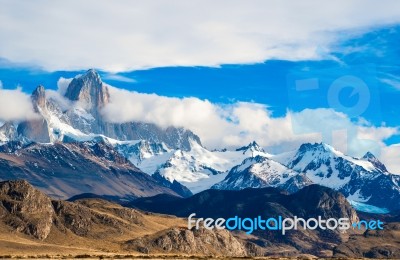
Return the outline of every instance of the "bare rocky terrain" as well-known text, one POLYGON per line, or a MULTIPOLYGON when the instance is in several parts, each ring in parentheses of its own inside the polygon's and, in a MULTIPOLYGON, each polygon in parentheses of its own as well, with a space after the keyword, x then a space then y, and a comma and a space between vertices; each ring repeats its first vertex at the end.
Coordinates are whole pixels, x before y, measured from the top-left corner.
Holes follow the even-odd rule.
MULTIPOLYGON (((71 201, 55 200, 32 186, 25 180, 0 182, 0 257, 82 258, 116 257, 168 259, 199 258, 257 258, 264 257, 276 259, 295 258, 308 259, 323 257, 347 259, 358 258, 382 258, 399 259, 400 227, 399 223, 388 223, 384 230, 342 234, 307 231, 292 232, 285 237, 266 232, 260 232, 248 235, 243 232, 230 232, 226 230, 187 229, 187 219, 174 216, 148 212, 137 209, 127 208, 108 201, 96 198, 82 198, 71 201)), ((299 194, 295 199, 284 193, 277 192, 273 189, 267 189, 260 193, 265 201, 259 205, 259 209, 282 211, 290 216, 291 211, 304 216, 315 214, 342 215, 357 218, 356 214, 339 193, 323 188, 311 186, 299 194), (308 207, 295 207, 303 200, 308 200, 308 207)), ((225 196, 231 196, 227 207, 235 211, 231 206, 241 200, 233 200, 235 191, 226 191, 212 199, 208 193, 180 201, 191 200, 190 204, 180 203, 182 211, 191 205, 203 204, 203 209, 212 214, 211 203, 215 209, 223 208, 217 201, 228 201, 225 196)), ((245 190, 246 195, 241 198, 249 200, 259 198, 250 190, 245 190)), ((150 200, 160 200, 160 198, 149 198, 139 200, 149 206, 150 200)), ((173 210, 174 198, 169 198, 167 205, 173 210)), ((241 210, 239 205, 235 210, 241 210)))
POLYGON ((348 257, 371 258, 379 258, 400 259, 400 223, 388 223, 383 230, 371 230, 367 231, 362 234, 354 235, 350 236, 349 240, 345 243, 338 246, 334 249, 334 256, 347 258, 348 257))
POLYGON ((40 191, 34 188, 27 181, 9 181, 0 183, 0 255, 6 256, 19 255, 67 255, 76 256, 84 254, 91 255, 106 255, 127 254, 135 256, 146 254, 204 255, 221 256, 227 255, 236 256, 249 256, 250 249, 249 244, 244 242, 227 231, 218 232, 201 230, 194 231, 186 229, 186 220, 177 217, 144 212, 121 206, 101 199, 83 199, 72 202, 52 199, 40 191))

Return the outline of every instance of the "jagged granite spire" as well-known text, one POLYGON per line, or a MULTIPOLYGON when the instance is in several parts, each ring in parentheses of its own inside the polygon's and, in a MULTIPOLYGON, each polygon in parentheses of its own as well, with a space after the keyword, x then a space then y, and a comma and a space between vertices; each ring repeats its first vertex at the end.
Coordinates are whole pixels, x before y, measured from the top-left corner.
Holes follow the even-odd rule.
POLYGON ((194 140, 201 145, 200 138, 190 131, 182 128, 169 127, 165 129, 153 124, 141 122, 112 123, 104 121, 101 112, 102 108, 106 106, 110 101, 109 87, 103 83, 99 74, 94 69, 90 69, 84 74, 73 79, 69 85, 64 96, 70 100, 77 101, 81 104, 78 109, 73 108, 67 111, 66 116, 70 125, 86 134, 92 133, 97 134, 102 134, 109 137, 120 140, 145 140, 157 143, 165 143, 169 148, 176 149, 191 150, 190 140, 194 140))
POLYGON ((82 101, 90 113, 94 114, 98 114, 98 109, 104 107, 109 101, 110 97, 108 88, 102 81, 99 75, 95 69, 90 69, 84 74, 78 77, 73 79, 66 90, 65 97, 73 101, 82 101))
POLYGON ((33 92, 31 96, 32 103, 34 108, 35 112, 39 113, 41 109, 42 112, 46 107, 46 99, 45 88, 41 85, 39 85, 33 92))
POLYGON ((43 143, 48 143, 51 141, 48 123, 44 115, 47 113, 46 108, 46 101, 45 88, 40 84, 32 93, 31 97, 32 103, 34 110, 38 115, 38 117, 34 119, 27 120, 20 123, 17 128, 18 135, 21 137, 26 138, 31 141, 43 143))

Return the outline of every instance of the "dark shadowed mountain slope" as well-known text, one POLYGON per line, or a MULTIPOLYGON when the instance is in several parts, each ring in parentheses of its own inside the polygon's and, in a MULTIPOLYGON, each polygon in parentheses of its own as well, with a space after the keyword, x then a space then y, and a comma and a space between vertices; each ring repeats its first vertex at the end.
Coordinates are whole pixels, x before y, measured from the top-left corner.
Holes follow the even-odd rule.
POLYGON ((113 147, 103 142, 83 142, 78 143, 32 144, 24 146, 19 143, 7 143, 4 148, 0 147, 0 180, 6 180, 25 179, 41 190, 53 197, 66 199, 78 194, 87 193, 125 198, 148 196, 152 196, 161 193, 179 195, 169 188, 164 186, 159 182, 147 174, 143 173, 124 157, 117 152, 113 147))
POLYGON ((295 193, 290 195, 283 191, 275 188, 247 189, 237 191, 221 190, 207 190, 194 195, 188 198, 181 198, 168 195, 159 195, 152 197, 140 198, 133 201, 128 205, 148 211, 186 217, 192 213, 196 213, 198 217, 223 217, 240 216, 247 217, 283 215, 296 215, 300 217, 314 217, 319 215, 329 217, 348 217, 354 221, 357 217, 355 212, 342 194, 331 189, 317 185, 310 185, 295 193))
MULTIPOLYGON (((265 218, 282 216, 284 218, 289 217, 316 218, 321 215, 324 219, 333 218, 348 218, 352 221, 358 221, 357 214, 343 195, 331 189, 316 185, 311 185, 291 195, 275 188, 247 189, 237 191, 225 190, 207 190, 185 199, 175 197, 168 195, 158 195, 154 197, 138 199, 129 204, 130 206, 149 211, 186 217, 195 212, 197 217, 208 218, 230 218, 236 216, 243 218, 255 218, 259 216, 265 218)), ((337 231, 319 230, 307 230, 299 229, 293 230, 284 235, 275 230, 255 230, 251 236, 244 236, 244 238, 270 250, 266 255, 295 256, 302 253, 324 256, 324 251, 332 250, 334 246, 340 244, 343 240, 343 235, 337 231), (280 252, 278 248, 285 251, 280 252)))

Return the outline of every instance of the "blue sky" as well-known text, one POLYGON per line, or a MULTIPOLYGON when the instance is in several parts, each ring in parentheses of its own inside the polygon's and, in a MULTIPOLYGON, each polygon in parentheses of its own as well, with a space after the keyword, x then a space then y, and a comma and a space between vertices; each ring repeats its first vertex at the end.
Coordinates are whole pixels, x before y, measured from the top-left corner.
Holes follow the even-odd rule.
MULTIPOLYGON (((71 78, 91 68, 97 69, 105 82, 120 89, 111 88, 111 102, 101 111, 106 120, 118 122, 137 120, 165 126, 172 125, 191 129, 200 136, 204 144, 209 148, 237 147, 255 140, 272 152, 281 152, 296 148, 303 142, 324 141, 353 156, 362 156, 368 149, 375 153, 394 171, 400 173, 400 107, 397 102, 400 98, 400 0, 345 0, 331 1, 309 0, 302 1, 280 0, 234 0, 148 1, 136 2, 128 0, 84 0, 56 1, 48 0, 26 1, 0 0, 0 82, 0 121, 21 120, 32 114, 29 94, 40 83, 50 90, 56 90, 60 78, 71 78)), ((49 91, 53 95, 63 94, 49 91)))
MULTIPOLYGON (((314 61, 295 61, 271 60, 255 64, 222 65, 218 67, 206 67, 202 66, 186 67, 165 67, 116 73, 99 71, 104 81, 114 86, 143 93, 155 93, 162 96, 177 97, 195 97, 209 100, 214 103, 231 103, 242 101, 266 104, 275 117, 283 116, 288 109, 294 111, 301 111, 307 108, 333 108, 337 111, 346 112, 342 107, 329 103, 328 91, 334 81, 343 76, 350 75, 358 78, 367 84, 370 95, 370 101, 366 110, 359 115, 377 126, 384 125, 397 127, 399 123, 400 107, 397 102, 400 98, 400 49, 399 45, 400 37, 400 26, 394 25, 381 28, 375 28, 365 33, 338 43, 332 49, 326 59, 314 61), (303 92, 295 91, 295 82, 304 79, 313 79, 318 81, 318 89, 303 92)), ((20 85, 25 92, 31 92, 38 84, 42 84, 49 89, 56 89, 59 77, 70 78, 86 70, 48 72, 39 68, 17 65, 4 59, 0 63, 0 79, 3 83, 4 88, 14 88, 20 85)), ((353 86, 345 86, 339 93, 340 104, 352 108, 359 102, 363 95, 359 93, 352 96, 353 86)), ((400 142, 399 136, 394 136, 386 140, 387 145, 400 142)), ((351 118, 355 115, 348 113, 351 118)))

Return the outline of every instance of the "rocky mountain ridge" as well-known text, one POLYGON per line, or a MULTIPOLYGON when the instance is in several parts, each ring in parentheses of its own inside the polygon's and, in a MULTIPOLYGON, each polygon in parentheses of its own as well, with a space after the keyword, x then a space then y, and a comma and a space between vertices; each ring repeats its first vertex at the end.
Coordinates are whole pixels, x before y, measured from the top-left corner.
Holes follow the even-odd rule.
POLYGON ((89 141, 86 142, 43 144, 33 143, 26 145, 21 142, 10 142, 0 147, 0 180, 10 180, 25 179, 54 198, 66 199, 82 193, 92 193, 117 197, 123 199, 153 195, 160 193, 178 194, 155 179, 141 171, 111 146, 104 142, 89 141))

